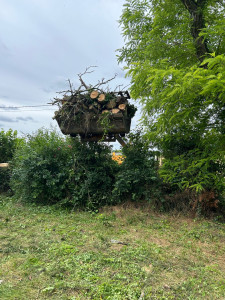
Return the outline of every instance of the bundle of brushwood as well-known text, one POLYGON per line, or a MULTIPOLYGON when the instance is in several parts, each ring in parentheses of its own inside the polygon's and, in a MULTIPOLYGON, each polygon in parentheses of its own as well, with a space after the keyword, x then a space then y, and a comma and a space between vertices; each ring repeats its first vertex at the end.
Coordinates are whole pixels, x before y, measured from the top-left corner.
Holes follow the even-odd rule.
POLYGON ((63 91, 64 94, 62 98, 55 98, 55 100, 52 104, 57 104, 59 109, 55 113, 54 120, 55 118, 63 134, 69 134, 72 136, 80 135, 83 140, 100 140, 103 136, 105 140, 113 141, 115 139, 115 135, 119 135, 123 136, 130 131, 130 127, 131 119, 134 115, 136 111, 136 107, 128 102, 130 98, 128 91, 109 91, 109 88, 105 90, 101 87, 116 77, 106 81, 104 79, 95 86, 87 86, 84 82, 82 76, 87 73, 88 68, 84 73, 78 75, 81 83, 81 85, 78 89, 74 90, 69 80, 70 87, 70 91, 63 91))

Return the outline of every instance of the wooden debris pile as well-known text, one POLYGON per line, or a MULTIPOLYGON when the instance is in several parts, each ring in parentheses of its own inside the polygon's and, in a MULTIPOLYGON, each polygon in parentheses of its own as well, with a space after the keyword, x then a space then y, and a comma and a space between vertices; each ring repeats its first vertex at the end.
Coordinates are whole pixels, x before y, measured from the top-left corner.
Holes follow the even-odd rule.
POLYGON ((108 135, 111 139, 113 135, 118 134, 123 135, 129 132, 130 128, 131 119, 134 115, 137 109, 127 101, 130 97, 128 91, 104 91, 101 87, 101 85, 109 81, 103 81, 92 87, 88 87, 84 82, 80 74, 78 75, 82 85, 76 90, 72 90, 72 88, 64 94, 63 98, 55 98, 55 101, 51 104, 57 104, 59 109, 55 113, 54 119, 57 121, 62 133, 74 136, 78 134, 83 138, 88 138, 97 137, 100 139, 100 137, 108 135), (71 95, 67 95, 69 91, 71 95), (83 86, 85 89, 81 90, 83 86))

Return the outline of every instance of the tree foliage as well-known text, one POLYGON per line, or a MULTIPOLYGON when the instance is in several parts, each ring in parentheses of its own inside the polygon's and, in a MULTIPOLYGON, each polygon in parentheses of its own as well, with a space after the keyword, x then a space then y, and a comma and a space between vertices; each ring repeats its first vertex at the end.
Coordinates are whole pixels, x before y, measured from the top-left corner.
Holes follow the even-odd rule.
POLYGON ((155 159, 155 151, 150 149, 149 145, 144 138, 140 131, 129 134, 128 138, 129 142, 127 144, 123 149, 123 154, 125 158, 123 162, 120 167, 120 171, 117 173, 116 178, 115 186, 112 193, 115 200, 115 203, 124 201, 126 199, 133 201, 147 200, 149 202, 153 203, 158 194, 159 188, 159 180, 158 176, 157 171, 158 164, 155 159))
POLYGON ((14 130, 10 129, 8 131, 4 131, 3 128, 0 132, 0 163, 5 163, 10 161, 13 157, 13 155, 19 140, 17 137, 17 131, 12 131, 14 130))
POLYGON ((178 68, 192 65, 199 62, 199 58, 197 54, 196 45, 200 38, 200 44, 207 44, 205 47, 210 53, 223 54, 225 49, 225 21, 224 19, 225 7, 224 1, 210 0, 126 0, 120 22, 126 42, 125 46, 120 50, 119 61, 124 61, 130 69, 135 68, 136 64, 156 66, 160 65, 165 60, 169 62, 171 66, 178 68), (195 21, 198 17, 203 19, 201 24, 195 21), (196 37, 194 30, 198 32, 196 37))
POLYGON ((225 48, 225 5, 223 1, 207 0, 163 0, 159 1, 151 0, 147 1, 143 0, 136 1, 127 0, 120 21, 126 41, 125 46, 120 50, 119 61, 126 63, 127 75, 131 77, 131 94, 133 98, 139 99, 143 109, 143 122, 146 127, 147 137, 161 150, 167 161, 162 172, 163 178, 171 183, 177 182, 178 186, 183 188, 192 187, 199 191, 205 189, 221 189, 221 182, 224 182, 225 132, 225 58, 224 54, 225 48))
MULTIPOLYGON (((22 140, 17 137, 17 131, 12 131, 14 130, 10 129, 8 131, 4 131, 3 128, 0 132, 0 163, 6 163, 11 161, 12 159, 17 146, 22 140)), ((10 173, 10 169, 6 168, 0 168, 0 192, 4 192, 8 190, 9 190, 10 173)))

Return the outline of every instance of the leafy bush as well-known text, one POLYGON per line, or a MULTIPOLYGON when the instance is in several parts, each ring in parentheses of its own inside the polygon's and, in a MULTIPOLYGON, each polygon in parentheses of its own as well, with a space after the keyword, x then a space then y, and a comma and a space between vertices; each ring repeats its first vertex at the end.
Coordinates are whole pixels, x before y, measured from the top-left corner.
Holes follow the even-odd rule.
POLYGON ((55 203, 67 197, 68 192, 67 187, 68 177, 73 161, 73 156, 72 147, 67 140, 65 141, 54 131, 40 130, 33 136, 29 135, 27 137, 27 141, 17 149, 13 162, 13 169, 11 181, 11 186, 16 196, 20 197, 25 200, 46 203, 55 203))
POLYGON ((82 207, 88 209, 95 209, 101 206, 112 204, 131 199, 136 201, 142 199, 148 200, 152 197, 158 182, 156 163, 154 159, 154 152, 149 150, 140 133, 130 135, 130 142, 123 150, 123 154, 127 157, 121 165, 112 160, 111 148, 103 143, 82 143, 76 138, 68 138, 64 139, 55 131, 39 130, 34 136, 28 135, 26 142, 17 149, 13 160, 12 169, 11 185, 16 197, 20 197, 24 200, 39 203, 69 205, 73 207, 82 207))
POLYGON ((16 151, 13 167, 13 171, 11 181, 11 185, 15 195, 25 200, 39 203, 52 204, 58 203, 80 207, 84 207, 92 209, 109 203, 111 198, 111 191, 114 184, 115 173, 118 168, 117 164, 112 161, 110 148, 108 146, 95 143, 89 143, 83 144, 76 139, 72 139, 68 138, 64 140, 56 131, 39 130, 35 135, 27 137, 27 142, 16 151))
POLYGON ((0 192, 4 192, 8 191, 10 187, 9 188, 10 176, 10 170, 5 168, 0 168, 0 192))
POLYGON ((204 190, 214 190, 221 193, 224 189, 225 184, 224 179, 224 163, 221 156, 221 161, 213 160, 212 157, 206 156, 206 154, 198 149, 196 149, 182 155, 177 156, 171 159, 165 159, 162 167, 160 170, 160 175, 163 177, 164 181, 168 183, 173 187, 183 190, 187 188, 190 188, 194 190, 198 193, 204 190))
POLYGON ((194 203, 198 203, 198 209, 203 212, 207 211, 211 208, 217 208, 216 204, 218 201, 218 207, 225 209, 225 200, 224 196, 225 188, 225 158, 224 143, 223 139, 212 130, 210 134, 199 136, 197 141, 194 142, 194 134, 192 141, 186 142, 185 136, 174 139, 174 145, 172 142, 174 135, 164 140, 164 144, 166 151, 164 151, 165 159, 162 167, 159 171, 160 176, 163 178, 164 182, 168 184, 173 191, 179 193, 183 191, 187 194, 187 190, 190 190, 189 194, 192 195, 189 204, 194 203), (209 195, 214 195, 212 198, 213 201, 209 200, 209 195), (170 146, 167 148, 169 142, 170 146), (203 199, 200 201, 197 199, 203 199))
MULTIPOLYGON (((12 130, 4 131, 3 128, 0 132, 0 163, 6 163, 12 160, 14 153, 15 150, 19 140, 17 137, 17 132, 12 130)), ((10 173, 10 169, 0 168, 0 192, 4 192, 8 190, 9 189, 10 173)))
MULTIPOLYGON (((161 183, 158 174, 158 166, 155 160, 155 151, 151 150, 140 132, 129 135, 127 146, 123 148, 124 161, 120 165, 112 159, 111 148, 103 143, 81 143, 77 138, 62 138, 56 131, 40 130, 35 134, 27 136, 26 140, 17 147, 12 142, 12 147, 15 151, 10 170, 11 174, 11 185, 16 197, 31 202, 50 204, 56 204, 93 210, 105 205, 115 204, 130 200, 135 201, 147 200, 159 209, 182 209, 186 207, 208 211, 215 208, 219 205, 225 207, 223 194, 224 186, 224 156, 219 160, 213 159, 213 154, 220 146, 214 141, 210 149, 203 145, 198 150, 187 148, 184 152, 181 140, 175 144, 176 149, 182 149, 183 154, 172 157, 169 152, 159 172, 165 183, 161 183)), ((10 173, 5 173, 7 177, 4 182, 9 182, 10 173)), ((13 151, 8 157, 12 159, 13 151)), ((11 141, 12 131, 9 135, 11 141)))
POLYGON ((120 170, 116 177, 115 187, 113 191, 113 197, 116 202, 127 200, 137 201, 138 200, 146 200, 150 201, 158 192, 158 184, 159 182, 157 172, 157 164, 155 160, 155 151, 150 150, 148 143, 147 145, 144 138, 140 132, 129 134, 129 140, 127 144, 123 149, 123 154, 126 157, 124 161, 120 166, 120 170))
POLYGON ((115 182, 115 177, 119 169, 118 164, 112 160, 111 152, 111 148, 107 145, 103 144, 91 142, 87 143, 81 143, 76 138, 73 142, 74 160, 74 164, 72 172, 70 177, 73 184, 74 182, 73 197, 71 198, 73 205, 81 206, 85 207, 89 209, 93 209, 107 204, 111 204, 112 192, 115 182))

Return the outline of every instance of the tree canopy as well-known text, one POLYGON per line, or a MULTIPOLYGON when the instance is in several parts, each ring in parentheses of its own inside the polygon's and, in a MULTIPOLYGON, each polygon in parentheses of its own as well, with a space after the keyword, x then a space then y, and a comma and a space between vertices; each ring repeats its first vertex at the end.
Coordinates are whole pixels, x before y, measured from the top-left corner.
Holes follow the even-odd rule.
POLYGON ((143 124, 145 125, 147 137, 162 150, 164 156, 170 160, 165 163, 165 168, 169 165, 170 171, 161 170, 166 181, 173 181, 178 173, 186 172, 180 183, 182 187, 193 187, 200 190, 207 186, 214 184, 216 179, 211 177, 224 174, 225 138, 225 17, 225 5, 224 1, 208 0, 126 0, 120 22, 125 40, 125 46, 119 50, 118 61, 126 63, 127 76, 131 77, 131 95, 134 99, 138 99, 142 105, 143 111, 143 124), (204 176, 204 169, 210 173, 209 177, 204 176), (200 167, 190 170, 190 164, 200 167), (220 162, 216 168, 214 164, 220 162))
POLYGON ((152 65, 160 65, 161 60, 165 60, 175 67, 183 67, 190 66, 203 60, 206 53, 214 52, 218 55, 224 53, 225 47, 225 21, 224 19, 225 7, 224 1, 210 0, 126 0, 120 22, 126 42, 125 46, 120 51, 119 61, 124 61, 129 68, 135 63, 146 62, 146 59, 152 65))

